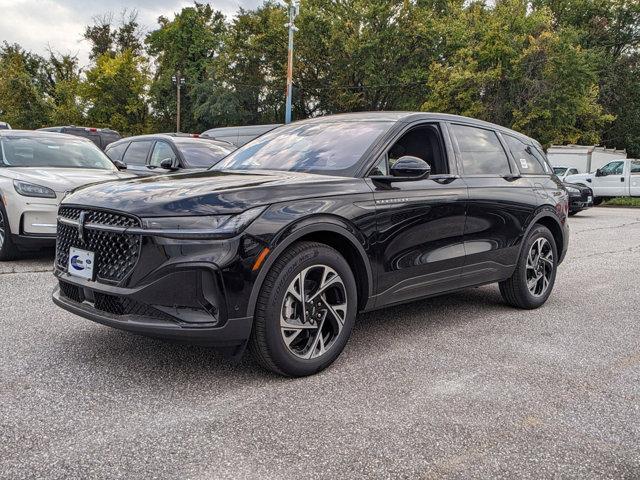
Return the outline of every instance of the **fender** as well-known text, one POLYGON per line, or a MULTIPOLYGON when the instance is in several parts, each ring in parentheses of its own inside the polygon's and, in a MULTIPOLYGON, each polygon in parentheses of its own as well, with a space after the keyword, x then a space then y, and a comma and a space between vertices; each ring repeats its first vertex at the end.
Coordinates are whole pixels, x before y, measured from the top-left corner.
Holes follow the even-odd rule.
MULTIPOLYGON (((541 218, 549 218, 553 220, 558 227, 563 237, 563 243, 557 247, 563 248, 562 254, 558 263, 561 263, 566 252, 566 248, 564 248, 564 231, 561 223, 554 208, 549 205, 543 205, 537 209, 537 210, 532 216, 521 238, 523 239, 527 237, 534 226, 541 218)), ((524 244, 522 240, 518 253, 518 258, 520 258, 524 244)))
POLYGON ((253 317, 259 294, 264 281, 269 271, 279 256, 292 244, 301 238, 312 233, 321 232, 332 232, 340 235, 346 239, 358 252, 365 266, 368 282, 368 297, 371 298, 373 289, 373 276, 371 266, 366 252, 362 244, 355 235, 344 226, 342 222, 330 217, 323 217, 319 222, 317 217, 307 217, 307 218, 293 225, 289 226, 276 236, 273 243, 276 245, 272 250, 260 271, 254 283, 247 307, 247 311, 246 315, 253 317))

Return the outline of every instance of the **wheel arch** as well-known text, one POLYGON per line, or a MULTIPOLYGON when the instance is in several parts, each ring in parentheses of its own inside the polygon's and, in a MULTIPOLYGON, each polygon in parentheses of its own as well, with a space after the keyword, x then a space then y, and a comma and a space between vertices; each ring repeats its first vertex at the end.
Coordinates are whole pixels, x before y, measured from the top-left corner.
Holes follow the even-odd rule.
POLYGON ((314 241, 328 245, 341 253, 350 266, 356 279, 358 295, 358 310, 365 309, 369 300, 372 296, 373 284, 373 278, 372 269, 365 248, 355 235, 344 226, 329 219, 317 220, 310 224, 301 224, 288 229, 286 234, 281 235, 276 241, 276 245, 268 256, 257 277, 252 289, 247 308, 247 316, 254 315, 259 294, 267 274, 280 255, 290 246, 296 242, 303 241, 314 241))
MULTIPOLYGON (((555 213, 555 210, 552 210, 545 208, 534 215, 523 237, 523 238, 527 238, 531 230, 537 225, 542 225, 550 230, 554 238, 559 258, 563 260, 565 253, 564 238, 564 234, 562 226, 555 213)), ((523 242, 520 251, 523 247, 525 242, 523 242)))

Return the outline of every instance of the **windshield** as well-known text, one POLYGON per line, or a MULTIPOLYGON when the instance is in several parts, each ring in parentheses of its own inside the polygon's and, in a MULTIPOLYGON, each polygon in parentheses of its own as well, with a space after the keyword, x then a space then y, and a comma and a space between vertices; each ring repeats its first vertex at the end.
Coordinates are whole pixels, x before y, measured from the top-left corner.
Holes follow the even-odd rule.
POLYGON ((34 167, 67 168, 83 168, 92 169, 115 170, 115 167, 105 154, 96 147, 92 142, 80 139, 68 138, 61 135, 59 139, 51 135, 43 136, 35 136, 30 137, 24 136, 5 136, 0 139, 0 157, 1 165, 5 167, 34 167))
POLYGON ((556 175, 560 176, 564 174, 567 170, 567 168, 563 167, 553 167, 553 170, 556 175))
POLYGON ((342 174, 354 166, 373 143, 392 126, 392 122, 361 121, 363 122, 339 122, 294 124, 278 128, 258 138, 235 151, 215 166, 215 170, 271 170, 342 174))
POLYGON ((210 167, 218 163, 221 159, 225 157, 235 149, 233 146, 223 146, 207 140, 194 140, 187 142, 176 142, 177 147, 180 151, 189 167, 210 167))

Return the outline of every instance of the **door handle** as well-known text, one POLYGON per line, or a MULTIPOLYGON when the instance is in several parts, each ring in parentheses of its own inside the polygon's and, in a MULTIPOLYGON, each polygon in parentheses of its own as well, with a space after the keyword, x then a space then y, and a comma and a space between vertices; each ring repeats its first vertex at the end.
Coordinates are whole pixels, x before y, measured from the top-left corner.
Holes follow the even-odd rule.
POLYGON ((620 182, 622 182, 626 181, 625 180, 624 176, 623 178, 622 176, 620 180, 622 181, 620 182))

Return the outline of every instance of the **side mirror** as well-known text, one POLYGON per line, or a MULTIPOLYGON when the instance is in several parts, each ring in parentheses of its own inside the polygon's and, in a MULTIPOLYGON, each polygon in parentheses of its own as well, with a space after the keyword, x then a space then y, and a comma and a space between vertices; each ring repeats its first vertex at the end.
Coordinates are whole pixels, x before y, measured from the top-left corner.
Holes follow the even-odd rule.
POLYGON ((118 170, 125 170, 127 169, 127 165, 123 162, 120 160, 112 160, 113 164, 115 165, 118 170))
POLYGON ((596 178, 597 177, 601 177, 606 175, 604 173, 601 169, 597 169, 595 173, 596 178))
POLYGON ((167 170, 171 170, 174 171, 178 169, 177 161, 175 159, 169 158, 164 158, 160 163, 160 167, 167 170))
POLYGON ((415 181, 425 179, 430 175, 431 169, 430 165, 420 158, 412 156, 403 156, 397 160, 390 170, 390 175, 386 176, 372 176, 371 178, 375 181, 386 183, 405 181, 415 181))

